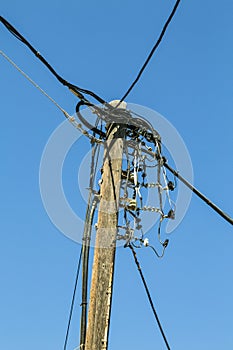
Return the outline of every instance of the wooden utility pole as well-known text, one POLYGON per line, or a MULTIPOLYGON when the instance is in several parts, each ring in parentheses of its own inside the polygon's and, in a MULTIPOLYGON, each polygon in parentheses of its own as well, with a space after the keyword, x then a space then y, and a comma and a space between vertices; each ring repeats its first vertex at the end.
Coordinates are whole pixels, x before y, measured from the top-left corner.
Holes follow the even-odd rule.
POLYGON ((122 160, 125 132, 125 125, 112 123, 107 126, 107 136, 105 146, 103 167, 98 220, 97 224, 96 241, 93 266, 88 317, 88 323, 85 346, 85 350, 106 350, 108 346, 108 339, 110 319, 112 296, 115 257, 117 228, 118 222, 118 212, 120 191, 122 167, 122 160))

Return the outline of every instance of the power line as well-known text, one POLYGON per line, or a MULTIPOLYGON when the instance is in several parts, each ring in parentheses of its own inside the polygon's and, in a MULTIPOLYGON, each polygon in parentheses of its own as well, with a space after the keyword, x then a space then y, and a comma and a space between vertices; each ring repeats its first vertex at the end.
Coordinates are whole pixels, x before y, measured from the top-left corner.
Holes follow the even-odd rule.
POLYGON ((3 24, 9 31, 14 36, 29 48, 32 53, 43 63, 56 78, 60 83, 69 88, 71 92, 73 92, 76 96, 82 100, 87 101, 87 99, 81 94, 83 93, 91 96, 101 103, 105 103, 105 101, 99 96, 93 92, 89 90, 81 88, 76 85, 70 83, 60 76, 55 70, 48 62, 31 44, 15 27, 4 18, 0 15, 0 20, 3 24))
POLYGON ((129 94, 140 78, 142 74, 152 57, 154 53, 158 47, 161 42, 166 31, 168 26, 170 23, 176 11, 181 0, 177 0, 173 9, 164 26, 157 41, 153 47, 147 58, 144 63, 138 74, 136 78, 128 89, 124 95, 121 99, 121 102, 125 100, 125 99, 129 94))
POLYGON ((210 200, 203 194, 198 190, 183 177, 179 174, 179 172, 175 170, 165 161, 164 163, 164 167, 166 168, 176 177, 182 182, 184 183, 186 187, 187 187, 201 199, 216 212, 223 218, 232 225, 233 225, 233 219, 210 200))
POLYGON ((128 246, 131 250, 136 264, 142 281, 145 288, 146 293, 150 304, 154 315, 160 330, 162 336, 166 345, 167 349, 170 350, 170 345, 169 347, 168 341, 165 334, 161 324, 154 305, 146 282, 143 274, 142 271, 141 267, 137 258, 136 253, 132 245, 130 243, 128 246))
POLYGON ((75 300, 76 292, 79 276, 81 264, 83 249, 82 247, 81 249, 78 264, 77 269, 74 288, 72 299, 69 316, 67 327, 65 340, 63 349, 66 350, 67 348, 67 344, 69 335, 71 320, 73 312, 74 304, 75 300))
MULTIPOLYGON (((36 88, 54 104, 65 116, 74 127, 78 129, 93 142, 100 143, 101 141, 90 135, 83 128, 81 124, 79 123, 71 116, 44 90, 31 78, 13 61, 0 49, 0 54, 32 84, 36 88)), ((232 225, 233 225, 233 218, 232 218, 217 206, 203 194, 186 180, 186 179, 181 176, 179 172, 173 169, 167 162, 165 158, 163 158, 164 162, 164 167, 168 169, 170 172, 182 182, 201 199, 216 212, 232 225)), ((89 123, 84 119, 79 111, 81 105, 85 104, 90 106, 90 103, 81 101, 76 107, 76 114, 79 118, 82 123, 88 128, 99 135, 104 138, 106 136, 105 133, 89 123)), ((134 125, 142 127, 141 123, 143 117, 132 111, 129 112, 132 113, 141 118, 140 119, 134 118, 130 120, 134 125)), ((147 120, 146 123, 149 125, 144 125, 153 131, 153 127, 151 126, 147 120)), ((143 148, 143 151, 151 155, 155 156, 153 153, 143 148)), ((123 118, 123 120, 126 124, 129 121, 123 118)), ((105 112, 104 115, 109 113, 110 112, 105 112)), ((101 110, 96 107, 99 111, 101 110)))
MULTIPOLYGON (((13 61, 2 51, 0 49, 0 55, 2 55, 14 68, 18 70, 20 74, 21 74, 37 89, 53 103, 65 116, 72 125, 77 129, 85 136, 89 138, 92 143, 101 143, 101 140, 98 139, 88 133, 82 126, 82 124, 78 123, 76 119, 72 116, 53 99, 48 93, 44 90, 31 78, 13 61)), ((88 105, 89 107, 93 104, 89 103, 88 105)))
POLYGON ((68 114, 54 99, 50 96, 32 79, 13 61, 1 50, 0 49, 0 54, 21 74, 36 88, 52 102, 68 119, 68 114))

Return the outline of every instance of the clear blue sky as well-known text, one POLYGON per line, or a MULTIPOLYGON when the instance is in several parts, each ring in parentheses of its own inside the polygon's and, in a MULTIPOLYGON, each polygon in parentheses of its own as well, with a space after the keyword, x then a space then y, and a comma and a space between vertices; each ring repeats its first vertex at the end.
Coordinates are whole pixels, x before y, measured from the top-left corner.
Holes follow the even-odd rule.
MULTIPOLYGON (((1 217, 0 274, 1 278, 0 317, 0 348, 6 350, 58 350, 62 350, 80 246, 62 235, 51 223, 43 207, 39 187, 39 165, 43 149, 50 135, 63 119, 63 115, 5 61, 0 56, 1 82, 1 126, 0 137, 1 169, 0 175, 1 197, 1 217)), ((166 117, 177 129, 183 138, 192 158, 196 186, 227 212, 232 215, 232 142, 233 112, 232 93, 233 71, 233 48, 232 44, 233 28, 233 3, 229 0, 217 1, 183 1, 161 45, 139 83, 126 100, 154 109, 166 117)), ((159 33, 174 3, 170 0, 146 0, 142 2, 129 0, 113 2, 104 0, 96 1, 11 1, 1 0, 1 14, 16 26, 66 79, 78 85, 92 90, 109 100, 121 97, 132 81, 159 33)), ((158 261, 149 250, 141 250, 139 255, 155 304, 172 349, 183 350, 233 349, 233 287, 232 278, 233 256, 233 238, 231 226, 193 195, 188 212, 181 224, 172 234, 165 258, 158 261)), ((128 349, 165 349, 164 345, 154 320, 136 269, 129 251, 122 248, 117 250, 117 255, 109 350, 128 349)), ((72 114, 74 110, 76 99, 54 79, 52 75, 32 55, 27 49, 1 26, 1 48, 72 114)), ((79 342, 80 292, 77 299, 68 350, 72 350, 79 342)), ((73 202, 77 191, 74 173, 68 190, 73 193, 73 202)), ((73 151, 73 163, 76 170, 78 164, 73 151)))

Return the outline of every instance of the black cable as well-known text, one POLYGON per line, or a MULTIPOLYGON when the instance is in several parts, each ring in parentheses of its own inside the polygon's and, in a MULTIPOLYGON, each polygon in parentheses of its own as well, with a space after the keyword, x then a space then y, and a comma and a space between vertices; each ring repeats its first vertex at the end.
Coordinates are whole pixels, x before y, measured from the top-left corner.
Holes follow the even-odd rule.
POLYGON ((164 26, 158 39, 156 43, 152 49, 143 65, 138 74, 136 78, 131 85, 127 91, 121 99, 120 103, 121 102, 125 100, 125 99, 129 94, 140 78, 143 72, 148 64, 154 53, 158 47, 161 42, 166 30, 172 19, 175 14, 176 11, 181 0, 177 0, 173 9, 164 26))
POLYGON ((80 101, 76 106, 76 114, 79 119, 83 125, 85 125, 88 129, 92 131, 96 134, 97 134, 103 138, 105 138, 106 134, 101 130, 89 123, 82 115, 80 111, 80 107, 83 105, 90 105, 84 102, 85 101, 80 101))
POLYGON ((35 56, 42 62, 57 79, 60 83, 67 87, 77 96, 82 100, 86 100, 86 98, 81 94, 83 93, 91 96, 101 103, 101 104, 106 103, 102 98, 93 92, 89 90, 81 88, 76 85, 70 83, 60 76, 48 62, 25 38, 25 37, 18 32, 15 27, 9 23, 6 19, 1 16, 0 15, 0 20, 3 24, 10 32, 13 35, 19 40, 26 45, 35 56))
POLYGON ((98 200, 96 196, 93 197, 93 190, 96 172, 99 154, 100 145, 96 145, 92 144, 92 155, 90 172, 89 191, 88 202, 86 212, 85 224, 84 228, 82 248, 83 249, 82 268, 82 301, 81 305, 82 309, 81 313, 80 336, 80 348, 85 346, 86 333, 87 327, 87 301, 88 279, 89 261, 89 257, 91 234, 91 230, 94 216, 98 200), (97 156, 95 155, 97 151, 97 156))
POLYGON ((66 333, 64 345, 63 350, 66 350, 67 346, 68 339, 69 335, 70 327, 73 311, 75 299, 77 286, 79 277, 80 270, 83 250, 83 248, 81 248, 78 264, 77 269, 74 288, 72 299, 69 316, 66 333))
POLYGON ((88 129, 93 131, 94 133, 99 135, 102 139, 106 139, 106 133, 99 129, 95 126, 89 123, 82 115, 80 111, 80 106, 85 105, 94 108, 95 112, 101 120, 105 121, 106 124, 112 123, 117 124, 123 124, 127 125, 127 129, 131 131, 132 135, 143 135, 147 141, 155 144, 159 143, 160 145, 161 140, 160 136, 156 130, 153 127, 150 122, 140 115, 136 114, 129 110, 117 109, 108 104, 104 104, 106 108, 101 108, 92 104, 88 101, 81 100, 76 106, 76 115, 79 119, 88 129), (138 116, 136 118, 132 118, 131 113, 132 113, 138 116), (150 132, 147 131, 150 130, 150 132))
MULTIPOLYGON (((15 37, 26 45, 34 54, 50 71, 57 79, 61 83, 66 86, 83 101, 87 104, 92 105, 82 94, 83 93, 87 94, 95 98, 99 102, 103 104, 104 102, 109 108, 109 105, 100 97, 91 91, 79 87, 68 82, 59 75, 54 69, 45 59, 25 38, 4 18, 0 15, 0 20, 3 24, 15 37)), ((121 102, 126 98, 133 88, 139 79, 161 41, 166 31, 166 30, 174 15, 181 0, 177 0, 173 9, 168 19, 165 24, 159 37, 156 43, 152 49, 145 62, 138 74, 136 78, 121 100, 121 102)), ((166 163, 163 165, 169 170, 206 203, 216 211, 220 215, 226 220, 233 225, 233 219, 225 213, 194 187, 177 172, 173 169, 166 163)), ((93 130, 99 134, 100 134, 99 129, 93 130)), ((90 129, 94 129, 89 123, 90 129)), ((104 136, 105 132, 101 135, 104 136)))
POLYGON ((151 297, 149 290, 142 272, 139 262, 137 258, 136 253, 132 245, 130 243, 128 246, 131 250, 136 264, 140 275, 147 294, 148 298, 150 304, 154 315, 160 330, 162 336, 166 345, 167 349, 170 350, 170 346, 169 345, 166 337, 161 324, 151 297))
POLYGON ((121 111, 115 108, 110 105, 104 100, 99 96, 90 90, 84 89, 76 85, 72 84, 60 76, 55 70, 48 62, 31 44, 15 27, 4 18, 0 15, 0 20, 3 24, 10 32, 13 35, 30 49, 30 50, 49 70, 56 78, 60 83, 69 88, 71 92, 75 94, 82 102, 76 106, 76 112, 84 124, 86 124, 88 128, 92 130, 103 137, 104 133, 100 131, 87 122, 84 123, 85 119, 78 113, 80 107, 82 103, 83 104, 94 107, 97 111, 101 111, 102 116, 106 122, 110 121, 119 123, 123 121, 124 122, 129 123, 129 118, 134 127, 139 127, 145 129, 149 128, 152 132, 152 136, 156 138, 158 136, 148 121, 144 119, 140 118, 131 118, 130 112, 121 110, 121 111), (83 94, 87 94, 93 97, 99 102, 107 107, 107 110, 101 110, 96 106, 95 106, 89 101, 86 98, 83 94))
POLYGON ((194 193, 200 198, 209 206, 215 211, 222 217, 232 225, 233 225, 233 218, 232 218, 211 201, 204 195, 192 185, 175 170, 169 165, 168 166, 167 162, 164 162, 164 167, 166 168, 176 177, 182 182, 194 193))

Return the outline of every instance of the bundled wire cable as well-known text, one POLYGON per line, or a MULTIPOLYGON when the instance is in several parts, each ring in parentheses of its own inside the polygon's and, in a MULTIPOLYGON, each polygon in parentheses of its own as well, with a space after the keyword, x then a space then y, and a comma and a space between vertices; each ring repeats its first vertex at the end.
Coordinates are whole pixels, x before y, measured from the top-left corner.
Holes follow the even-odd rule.
POLYGON ((148 64, 162 40, 167 29, 167 28, 175 14, 179 4, 181 0, 177 0, 173 9, 164 26, 162 30, 158 39, 152 49, 145 61, 136 78, 130 86, 124 95, 121 100, 121 102, 125 100, 125 99, 129 94, 140 78, 141 76, 148 64))
POLYGON ((29 48, 32 53, 43 63, 56 78, 60 83, 69 88, 71 92, 72 92, 79 98, 84 101, 89 101, 84 97, 83 93, 89 95, 97 100, 100 104, 106 103, 102 98, 93 92, 89 90, 81 88, 76 85, 70 83, 60 76, 55 70, 48 62, 31 44, 18 30, 4 18, 0 15, 0 21, 9 31, 14 36, 29 48))

